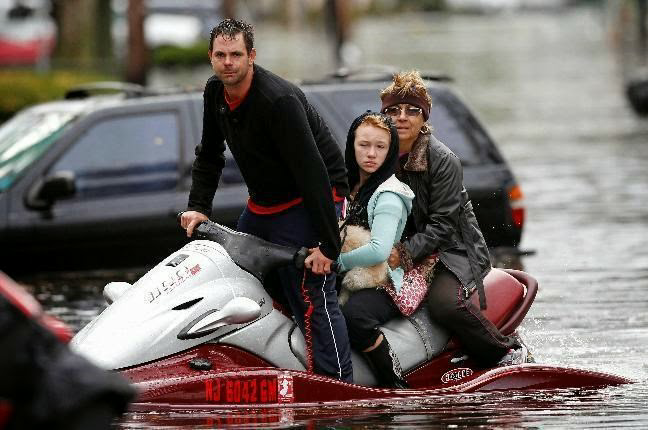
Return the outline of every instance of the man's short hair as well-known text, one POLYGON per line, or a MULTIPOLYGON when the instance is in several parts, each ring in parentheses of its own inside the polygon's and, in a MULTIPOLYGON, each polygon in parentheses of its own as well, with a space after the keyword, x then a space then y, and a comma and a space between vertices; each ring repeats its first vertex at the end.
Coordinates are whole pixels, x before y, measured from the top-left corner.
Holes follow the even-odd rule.
POLYGON ((224 38, 233 39, 239 34, 242 34, 248 55, 254 47, 254 29, 252 25, 244 21, 240 20, 230 19, 229 18, 220 22, 217 26, 213 28, 210 34, 209 50, 211 51, 213 46, 213 42, 216 37, 221 36, 224 38))

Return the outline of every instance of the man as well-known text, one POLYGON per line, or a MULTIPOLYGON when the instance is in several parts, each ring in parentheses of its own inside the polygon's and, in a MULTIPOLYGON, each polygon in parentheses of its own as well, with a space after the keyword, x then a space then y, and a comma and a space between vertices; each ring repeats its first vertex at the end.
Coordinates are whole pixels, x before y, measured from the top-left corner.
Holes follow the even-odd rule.
POLYGON ((255 56, 253 28, 245 22, 227 19, 212 30, 208 54, 215 74, 205 85, 203 134, 192 169, 192 184, 187 211, 181 216, 181 224, 190 237, 195 227, 208 218, 224 162, 225 140, 228 145, 247 185, 250 197, 238 223, 238 230, 278 244, 296 247, 307 246, 313 251, 306 260, 306 267, 311 270, 304 274, 291 267, 280 269, 279 275, 286 298, 301 328, 305 329, 304 316, 308 309, 302 290, 302 276, 307 299, 314 307, 310 319, 312 329, 314 368, 316 372, 348 381, 352 380, 350 349, 345 322, 338 305, 335 287, 335 274, 329 269, 341 250, 334 199, 349 195, 344 161, 338 146, 324 122, 295 85, 254 64, 255 56))

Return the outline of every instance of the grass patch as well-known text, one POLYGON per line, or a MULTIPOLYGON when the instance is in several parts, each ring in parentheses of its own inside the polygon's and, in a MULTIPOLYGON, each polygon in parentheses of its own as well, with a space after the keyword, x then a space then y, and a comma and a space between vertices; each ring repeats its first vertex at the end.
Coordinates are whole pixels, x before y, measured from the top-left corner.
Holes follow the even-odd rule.
POLYGON ((208 64, 207 42, 199 42, 187 47, 168 45, 164 45, 154 49, 152 55, 153 64, 156 66, 167 67, 190 67, 208 64))

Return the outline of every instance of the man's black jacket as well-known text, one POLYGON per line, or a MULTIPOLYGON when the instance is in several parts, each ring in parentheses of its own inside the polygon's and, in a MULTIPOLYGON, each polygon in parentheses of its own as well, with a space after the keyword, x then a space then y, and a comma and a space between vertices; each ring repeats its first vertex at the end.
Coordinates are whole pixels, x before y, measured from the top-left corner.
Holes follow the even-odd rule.
POLYGON ((348 196, 348 188, 344 160, 338 145, 324 122, 298 87, 255 64, 253 78, 249 92, 239 107, 231 112, 225 100, 223 83, 215 77, 209 78, 204 91, 204 114, 201 144, 196 148, 196 156, 192 171, 192 185, 189 197, 188 209, 210 215, 214 196, 225 161, 224 154, 226 141, 236 161, 247 186, 250 197, 254 203, 264 206, 271 206, 287 202, 302 197, 321 242, 320 248, 325 257, 336 259, 340 250, 340 238, 331 190, 334 186, 339 196, 348 196))

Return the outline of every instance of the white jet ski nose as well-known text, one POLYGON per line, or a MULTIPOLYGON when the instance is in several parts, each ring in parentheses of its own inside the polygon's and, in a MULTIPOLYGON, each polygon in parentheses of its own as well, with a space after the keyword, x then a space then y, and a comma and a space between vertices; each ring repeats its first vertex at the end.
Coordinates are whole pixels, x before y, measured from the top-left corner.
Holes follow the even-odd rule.
POLYGON ((103 292, 103 296, 106 301, 109 305, 111 304, 124 294, 126 291, 132 287, 132 284, 125 282, 109 282, 104 288, 103 292))

